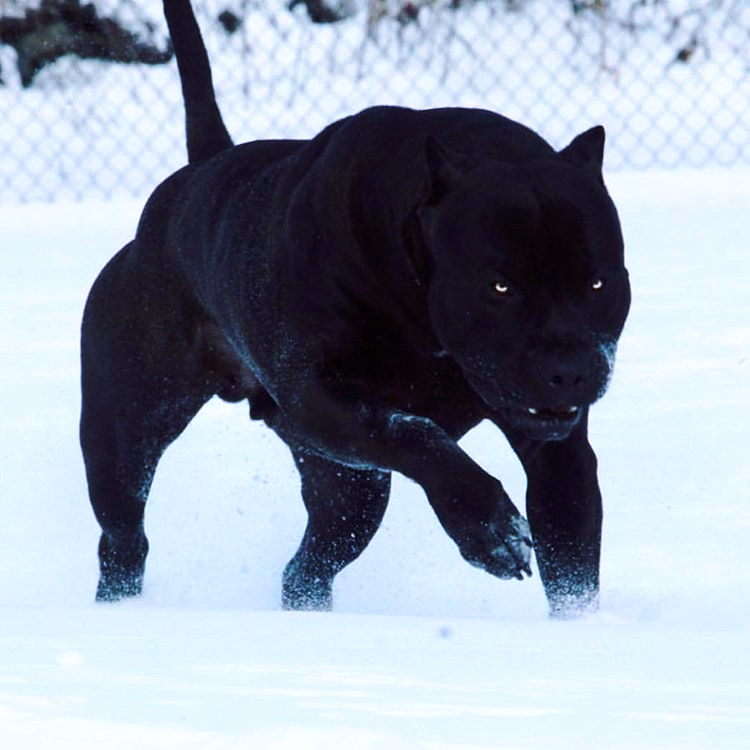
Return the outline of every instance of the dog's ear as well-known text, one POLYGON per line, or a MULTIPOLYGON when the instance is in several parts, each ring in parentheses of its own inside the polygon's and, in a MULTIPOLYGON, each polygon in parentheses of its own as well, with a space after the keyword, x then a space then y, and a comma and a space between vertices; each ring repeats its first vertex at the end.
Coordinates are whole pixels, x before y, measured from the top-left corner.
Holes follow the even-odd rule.
POLYGON ((425 162, 427 178, 427 187, 425 205, 433 205, 458 185, 461 178, 473 167, 465 155, 452 151, 446 147, 434 136, 429 135, 425 143, 425 162))
POLYGON ((449 149, 431 134, 426 140, 424 147, 423 173, 419 180, 416 204, 405 229, 407 240, 406 245, 409 249, 409 262, 412 275, 418 286, 427 286, 431 275, 432 261, 427 237, 430 233, 430 226, 435 213, 435 205, 447 194, 456 188, 464 175, 472 169, 466 156, 449 149))
POLYGON ((559 152, 560 156, 569 163, 582 168, 601 179, 605 139, 605 132, 603 126, 596 126, 575 137, 571 143, 559 152))

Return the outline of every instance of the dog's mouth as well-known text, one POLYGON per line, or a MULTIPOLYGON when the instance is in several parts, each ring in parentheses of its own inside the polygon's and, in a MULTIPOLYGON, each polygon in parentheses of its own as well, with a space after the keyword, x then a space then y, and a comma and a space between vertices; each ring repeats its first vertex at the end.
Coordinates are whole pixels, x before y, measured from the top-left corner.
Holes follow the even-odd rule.
POLYGON ((579 411, 579 406, 561 406, 553 408, 539 409, 532 407, 528 407, 526 411, 532 418, 543 420, 570 420, 575 418, 579 411))
POLYGON ((508 410, 509 421, 530 439, 544 441, 557 441, 566 439, 578 423, 584 408, 577 405, 562 405, 553 407, 543 407, 520 406, 508 410))
POLYGON ((587 400, 580 403, 543 405, 530 405, 528 400, 518 391, 497 389, 497 380, 489 378, 465 367, 467 378, 477 394, 507 421, 508 425, 517 430, 530 439, 538 441, 559 441, 567 438, 579 422, 589 402, 587 400))

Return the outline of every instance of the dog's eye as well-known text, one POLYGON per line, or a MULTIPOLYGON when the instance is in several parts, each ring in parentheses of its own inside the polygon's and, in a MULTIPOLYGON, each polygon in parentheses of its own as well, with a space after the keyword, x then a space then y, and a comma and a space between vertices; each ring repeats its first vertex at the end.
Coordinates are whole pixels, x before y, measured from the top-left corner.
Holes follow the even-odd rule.
POLYGON ((606 287, 606 282, 605 278, 601 277, 596 277, 591 283, 591 289, 595 292, 600 292, 606 287))
POLYGON ((510 286, 506 281, 502 280, 498 280, 493 283, 492 287, 495 293, 501 296, 510 296, 510 286))

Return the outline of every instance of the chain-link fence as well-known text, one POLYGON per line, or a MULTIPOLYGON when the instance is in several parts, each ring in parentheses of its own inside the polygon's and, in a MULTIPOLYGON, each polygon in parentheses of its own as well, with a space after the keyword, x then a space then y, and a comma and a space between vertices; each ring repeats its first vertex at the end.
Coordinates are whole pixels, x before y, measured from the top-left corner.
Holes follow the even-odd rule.
MULTIPOLYGON (((231 133, 239 141, 263 137, 310 137, 332 120, 376 103, 401 104, 417 108, 449 105, 476 106, 495 110, 532 126, 558 148, 592 124, 603 123, 608 130, 607 169, 750 163, 750 2, 742 0, 292 0, 193 0, 211 57, 220 105, 231 133)), ((162 62, 170 56, 160 0, 0 0, 0 200, 7 202, 142 195, 185 161, 182 105, 174 61, 162 62), (128 65, 91 58, 141 59, 128 65)))

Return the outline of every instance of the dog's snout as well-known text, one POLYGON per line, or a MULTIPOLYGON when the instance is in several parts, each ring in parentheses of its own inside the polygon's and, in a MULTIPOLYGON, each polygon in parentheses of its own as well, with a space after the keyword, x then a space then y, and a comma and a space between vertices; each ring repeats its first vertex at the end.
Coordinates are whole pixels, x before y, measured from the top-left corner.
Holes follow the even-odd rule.
POLYGON ((577 368, 573 368, 563 365, 559 365, 546 375, 546 382, 552 389, 563 389, 569 387, 579 388, 585 384, 586 376, 577 368))
POLYGON ((537 351, 531 362, 531 374, 542 402, 574 404, 585 402, 592 376, 592 361, 586 352, 575 349, 564 351, 557 349, 549 349, 543 352, 537 351))

